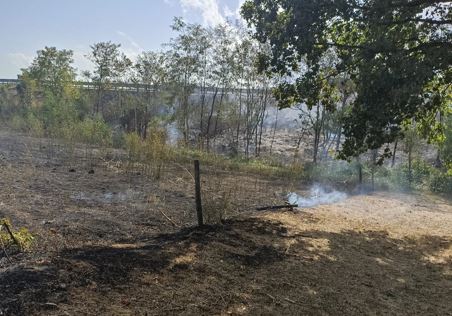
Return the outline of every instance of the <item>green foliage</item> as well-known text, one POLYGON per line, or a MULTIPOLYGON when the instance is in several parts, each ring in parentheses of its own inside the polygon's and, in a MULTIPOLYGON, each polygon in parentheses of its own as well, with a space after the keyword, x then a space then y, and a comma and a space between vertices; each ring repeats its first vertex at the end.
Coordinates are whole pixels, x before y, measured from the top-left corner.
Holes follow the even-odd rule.
POLYGON ((128 156, 129 160, 134 162, 136 161, 140 161, 141 159, 142 145, 141 138, 135 133, 129 133, 124 136, 125 142, 125 147, 128 154, 128 156))
POLYGON ((38 108, 32 110, 42 120, 44 127, 47 136, 54 137, 65 137, 64 132, 67 126, 73 125, 77 118, 77 113, 75 108, 72 103, 61 101, 51 93, 47 93, 42 107, 38 108))
POLYGON ((167 140, 166 130, 158 124, 160 123, 156 121, 150 123, 148 129, 148 137, 143 141, 138 134, 134 133, 125 134, 125 147, 128 154, 128 159, 131 164, 138 163, 144 165, 144 171, 146 172, 158 180, 162 176, 162 172, 166 162, 170 159, 171 151, 166 142, 167 140))
POLYGON ((28 68, 22 70, 20 77, 21 81, 21 90, 22 98, 29 107, 34 107, 40 102, 39 98, 39 94, 44 94, 46 99, 51 96, 53 98, 52 102, 58 103, 63 102, 71 102, 78 98, 79 92, 74 83, 76 75, 74 66, 72 68, 73 58, 73 52, 70 50, 58 50, 54 47, 45 47, 44 49, 37 52, 37 55, 28 68))
POLYGON ((444 137, 445 135, 444 140, 441 145, 440 145, 442 158, 450 175, 452 175, 452 114, 449 114, 445 119, 444 130, 445 128, 444 137))
POLYGON ((22 251, 30 249, 34 240, 34 236, 29 232, 27 228, 23 227, 16 231, 13 230, 10 220, 4 218, 0 220, 0 245, 4 245, 6 247, 18 246, 22 251), (7 228, 10 230, 14 237, 13 239, 7 230, 7 228))
POLYGON ((286 177, 292 179, 301 179, 304 175, 305 169, 303 164, 295 163, 287 166, 276 160, 268 157, 261 157, 253 159, 248 159, 242 156, 238 156, 233 158, 228 158, 222 155, 204 151, 192 149, 184 147, 180 147, 170 151, 170 158, 175 161, 186 163, 191 163, 195 159, 200 160, 201 164, 216 167, 222 169, 245 172, 255 174, 264 175, 270 177, 286 177))
POLYGON ((112 142, 112 134, 111 129, 103 119, 97 116, 93 118, 87 118, 79 123, 80 133, 80 141, 88 144, 95 145, 103 147, 107 147, 111 146, 112 142))
POLYGON ((87 56, 93 63, 95 67, 93 74, 91 76, 94 81, 101 85, 107 85, 116 80, 124 73, 131 64, 131 61, 127 58, 125 54, 120 51, 121 44, 116 44, 109 41, 107 42, 99 42, 91 46, 91 53, 87 56))
POLYGON ((431 176, 429 180, 429 189, 433 192, 449 194, 449 197, 452 192, 452 175, 445 173, 437 172, 432 175, 431 176))
MULTIPOLYGON (((438 169, 424 161, 416 158, 412 163, 411 170, 411 174, 407 163, 392 168, 385 165, 379 166, 372 166, 372 164, 363 164, 363 181, 364 185, 370 185, 373 171, 374 172, 375 186, 376 189, 386 189, 398 191, 411 190, 418 190, 449 194, 452 193, 452 176, 447 174, 444 170, 438 169)), ((304 178, 309 181, 313 181, 338 185, 354 188, 358 183, 358 165, 357 161, 349 163, 340 161, 332 161, 330 162, 323 162, 317 165, 311 164, 306 166, 304 178)))
POLYGON ((33 112, 29 112, 25 115, 16 114, 12 117, 9 124, 11 128, 17 131, 23 132, 36 137, 43 137, 45 132, 44 128, 44 124, 33 112))
POLYGON ((380 183, 384 182, 389 187, 393 189, 411 189, 424 190, 439 193, 445 193, 449 194, 452 193, 452 176, 447 174, 445 171, 434 167, 423 160, 417 159, 413 161, 411 169, 411 174, 407 163, 395 168, 391 168, 381 167, 378 176, 378 182, 380 183))
MULTIPOLYGON (((446 104, 447 93, 437 90, 439 86, 448 86, 451 78, 450 57, 451 40, 450 19, 452 11, 447 9, 446 1, 362 1, 358 3, 354 0, 247 0, 242 8, 242 15, 253 28, 254 37, 263 43, 268 42, 271 46, 271 53, 265 63, 267 71, 279 77, 284 76, 292 78, 280 86, 280 104, 286 106, 295 102, 307 102, 309 106, 315 99, 320 100, 321 78, 331 78, 344 74, 354 82, 357 94, 351 109, 344 118, 343 126, 346 138, 342 148, 342 158, 354 157, 371 149, 380 148, 383 144, 393 142, 399 135, 402 122, 413 118, 418 121, 426 117, 434 118, 437 112, 446 104), (332 50, 338 58, 331 72, 325 74, 322 61, 332 50)), ((433 127, 432 132, 439 130, 433 127)))

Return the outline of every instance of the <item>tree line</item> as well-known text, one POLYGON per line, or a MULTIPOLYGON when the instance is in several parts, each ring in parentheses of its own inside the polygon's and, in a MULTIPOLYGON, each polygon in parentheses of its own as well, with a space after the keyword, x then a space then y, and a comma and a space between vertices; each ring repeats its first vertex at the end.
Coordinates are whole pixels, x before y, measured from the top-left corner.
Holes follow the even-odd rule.
POLYGON ((93 44, 87 57, 92 63, 93 69, 81 71, 79 76, 73 65, 73 51, 48 47, 38 51, 36 56, 28 68, 23 69, 19 77, 21 82, 18 88, 21 99, 20 106, 23 116, 29 119, 28 125, 39 122, 37 129, 49 136, 63 133, 69 122, 88 119, 99 123, 103 122, 126 132, 134 132, 143 139, 147 138, 150 124, 173 124, 181 134, 181 143, 208 151, 212 150, 213 144, 221 137, 223 144, 227 144, 232 153, 242 153, 247 157, 260 155, 265 116, 268 108, 275 103, 272 93, 274 82, 267 75, 258 72, 256 66, 259 55, 268 48, 252 38, 245 29, 228 25, 209 27, 187 23, 176 17, 172 26, 177 35, 164 45, 160 51, 143 52, 133 61, 121 51, 121 45, 107 41, 93 44), (78 79, 93 85, 88 89, 82 89, 75 84, 78 79), (128 83, 128 89, 123 89, 120 83, 128 83))
POLYGON ((161 124, 176 126, 183 145, 211 152, 217 143, 226 145, 233 154, 244 154, 247 158, 260 155, 266 114, 271 106, 299 108, 299 131, 297 148, 307 137, 312 144, 312 161, 316 163, 333 152, 336 157, 359 161, 362 154, 370 153, 373 165, 378 165, 404 147, 410 158, 412 137, 422 138, 438 147, 437 166, 450 169, 451 160, 447 146, 451 112, 450 56, 451 34, 451 10, 446 1, 394 1, 364 2, 352 0, 318 1, 309 0, 293 1, 247 0, 242 8, 242 14, 251 28, 223 25, 208 27, 187 23, 177 17, 171 27, 177 34, 158 51, 142 52, 134 62, 122 52, 119 44, 104 42, 94 44, 86 57, 93 63, 93 70, 81 72, 81 79, 92 84, 92 88, 83 90, 73 84, 77 77, 73 64, 73 51, 48 47, 40 51, 30 66, 22 70, 19 90, 21 111, 27 120, 26 126, 48 135, 58 134, 85 135, 66 128, 75 122, 85 122, 87 130, 101 130, 99 138, 106 133, 107 128, 134 133, 144 140, 149 136, 149 127, 161 124), (128 89, 121 89, 121 83, 128 83, 128 89))

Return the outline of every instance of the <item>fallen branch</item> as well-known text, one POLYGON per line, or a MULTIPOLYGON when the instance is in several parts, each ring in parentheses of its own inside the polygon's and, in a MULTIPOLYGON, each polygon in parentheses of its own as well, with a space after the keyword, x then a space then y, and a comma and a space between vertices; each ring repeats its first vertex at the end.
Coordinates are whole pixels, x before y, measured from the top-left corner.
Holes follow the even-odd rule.
POLYGON ((286 209, 286 208, 291 210, 292 212, 294 208, 298 207, 298 205, 290 204, 286 204, 286 205, 268 206, 256 208, 257 211, 272 210, 286 209))
POLYGON ((288 298, 284 298, 284 300, 288 302, 293 304, 297 304, 298 303, 288 298))
POLYGON ((177 224, 170 218, 161 210, 159 210, 162 215, 171 223, 175 226, 178 227, 179 227, 181 226, 177 224))

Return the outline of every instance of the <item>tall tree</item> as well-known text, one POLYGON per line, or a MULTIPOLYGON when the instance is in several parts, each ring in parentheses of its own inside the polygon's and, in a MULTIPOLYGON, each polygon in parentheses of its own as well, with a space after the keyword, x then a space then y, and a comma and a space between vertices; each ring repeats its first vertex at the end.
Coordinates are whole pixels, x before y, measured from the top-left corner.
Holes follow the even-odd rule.
POLYGON ((424 90, 430 83, 440 77, 446 84, 451 82, 452 14, 450 1, 441 0, 386 0, 372 1, 350 0, 247 0, 242 8, 243 17, 253 26, 254 35, 260 42, 270 42, 272 50, 271 58, 261 60, 262 67, 274 73, 292 78, 281 87, 282 94, 281 106, 309 100, 320 89, 318 79, 321 72, 320 61, 327 51, 333 49, 339 58, 334 74, 346 73, 356 86, 356 98, 344 120, 343 130, 346 138, 342 148, 342 158, 356 156, 369 149, 375 149, 386 143, 392 142, 400 134, 402 122, 412 118, 418 119, 435 115, 442 102, 441 98, 434 98, 424 90))
POLYGON ((201 80, 199 79, 204 75, 202 70, 205 63, 204 59, 206 50, 209 46, 208 42, 209 38, 205 28, 198 24, 189 24, 185 22, 180 18, 176 18, 171 28, 179 34, 168 43, 169 50, 168 54, 169 56, 170 77, 177 89, 179 105, 178 117, 178 121, 184 137, 184 141, 187 145, 190 139, 191 129, 190 121, 192 116, 190 104, 190 97, 201 80))
POLYGON ((31 89, 36 89, 44 93, 50 94, 58 100, 62 101, 63 98, 73 98, 76 93, 76 90, 73 84, 75 80, 76 74, 75 69, 72 65, 73 61, 73 51, 69 50, 59 50, 54 47, 46 47, 42 50, 39 50, 36 56, 28 68, 22 70, 20 77, 24 83, 31 89))
POLYGON ((125 73, 132 64, 129 58, 123 53, 120 50, 121 45, 113 43, 109 41, 110 42, 100 42, 91 46, 91 52, 87 57, 94 65, 94 70, 90 77, 95 84, 97 93, 94 111, 95 113, 104 112, 104 105, 103 98, 105 90, 110 87, 112 83, 119 80, 125 73))
MULTIPOLYGON (((142 85, 142 91, 136 94, 135 102, 133 102, 133 126, 136 132, 141 135, 142 138, 146 138, 147 134, 148 125, 153 116, 157 115, 159 110, 158 107, 168 98, 168 94, 165 90, 168 84, 167 57, 164 53, 152 52, 144 52, 138 56, 137 60, 134 66, 134 70, 135 70, 133 79, 138 85, 142 85)), ((126 117, 131 118, 127 114, 126 117)))

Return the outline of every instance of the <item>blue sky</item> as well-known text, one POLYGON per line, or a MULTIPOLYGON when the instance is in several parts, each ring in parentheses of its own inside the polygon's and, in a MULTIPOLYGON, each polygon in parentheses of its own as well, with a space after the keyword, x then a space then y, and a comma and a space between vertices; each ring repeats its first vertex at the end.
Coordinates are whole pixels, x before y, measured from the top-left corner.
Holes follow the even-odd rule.
POLYGON ((133 59, 138 54, 144 50, 157 50, 173 36, 170 26, 174 16, 181 16, 187 21, 210 25, 220 23, 227 19, 235 19, 238 15, 238 9, 243 0, 0 0, 0 78, 15 78, 22 68, 28 66, 38 50, 46 46, 54 46, 60 49, 72 49, 74 53, 75 66, 79 69, 89 69, 91 65, 84 56, 89 52, 89 45, 101 41, 111 41, 122 44, 123 51, 133 59))

